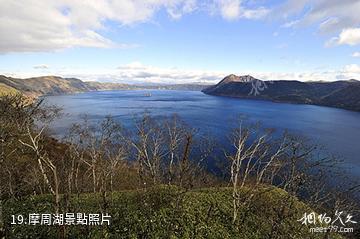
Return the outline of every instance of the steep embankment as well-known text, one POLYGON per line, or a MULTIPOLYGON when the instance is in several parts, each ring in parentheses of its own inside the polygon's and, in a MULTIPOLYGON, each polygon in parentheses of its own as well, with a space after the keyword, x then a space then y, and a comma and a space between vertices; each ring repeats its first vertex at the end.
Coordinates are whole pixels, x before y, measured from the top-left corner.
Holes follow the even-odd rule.
POLYGON ((360 111, 360 82, 355 80, 328 82, 311 82, 289 81, 262 81, 251 76, 243 76, 229 75, 217 84, 203 90, 204 93, 212 95, 246 98, 255 99, 270 100, 278 102, 296 103, 307 104, 321 105, 340 108, 357 111, 360 111))

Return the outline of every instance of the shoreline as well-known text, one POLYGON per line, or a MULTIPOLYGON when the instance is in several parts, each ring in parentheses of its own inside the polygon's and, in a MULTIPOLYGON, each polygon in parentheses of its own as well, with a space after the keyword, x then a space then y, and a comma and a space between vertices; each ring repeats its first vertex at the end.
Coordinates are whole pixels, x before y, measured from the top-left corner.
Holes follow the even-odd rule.
POLYGON ((248 97, 240 96, 227 95, 217 94, 209 94, 202 91, 202 93, 203 93, 207 95, 221 97, 237 99, 250 100, 263 101, 276 103, 285 104, 302 105, 306 105, 322 107, 333 108, 341 110, 343 110, 358 113, 360 113, 360 109, 359 111, 335 106, 331 106, 327 105, 310 103, 300 102, 282 101, 278 101, 273 99, 259 98, 248 97))

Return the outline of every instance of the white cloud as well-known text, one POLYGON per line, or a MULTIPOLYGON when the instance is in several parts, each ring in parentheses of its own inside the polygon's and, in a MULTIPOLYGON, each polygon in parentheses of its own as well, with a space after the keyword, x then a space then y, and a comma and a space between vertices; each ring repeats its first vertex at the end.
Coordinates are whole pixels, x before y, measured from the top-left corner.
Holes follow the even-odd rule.
POLYGON ((264 80, 287 80, 310 81, 330 81, 343 80, 356 79, 360 80, 360 66, 356 64, 345 65, 342 69, 327 71, 310 71, 290 73, 272 72, 267 72, 253 73, 254 76, 264 80))
POLYGON ((352 45, 359 44, 360 40, 356 29, 360 24, 360 19, 359 15, 360 9, 360 0, 318 0, 314 1, 310 0, 289 0, 282 4, 274 10, 272 16, 279 17, 286 21, 285 26, 294 26, 293 22, 297 26, 302 26, 317 25, 320 33, 328 35, 339 35, 328 40, 325 45, 328 46, 332 46, 345 44, 352 45), (295 17, 299 20, 288 22, 295 17))
POLYGON ((352 46, 360 44, 360 28, 349 28, 342 30, 339 36, 338 37, 334 37, 327 41, 325 44, 326 47, 331 47, 339 45, 350 45, 352 46))
POLYGON ((288 19, 294 16, 302 16, 299 23, 303 25, 317 24, 322 25, 322 30, 326 30, 329 32, 335 32, 343 29, 349 27, 360 24, 360 18, 358 17, 360 10, 360 1, 356 0, 315 0, 317 1, 309 0, 289 0, 282 4, 274 10, 275 12, 274 16, 280 16, 285 19, 288 19))
POLYGON ((360 80, 360 65, 354 64, 349 64, 351 65, 346 65, 341 71, 340 70, 336 76, 336 79, 340 80, 344 80, 355 79, 360 80))
POLYGON ((51 51, 73 47, 87 47, 108 48, 112 47, 127 48, 136 47, 138 44, 130 43, 115 43, 105 36, 104 32, 108 31, 106 22, 111 21, 116 23, 121 26, 126 26, 151 21, 157 11, 164 9, 172 19, 179 19, 184 15, 195 11, 199 9, 210 13, 210 8, 214 7, 213 11, 219 13, 224 19, 233 20, 242 18, 251 19, 256 19, 264 17, 269 11, 263 7, 255 7, 251 8, 245 7, 242 1, 238 0, 210 0, 206 3, 196 0, 76 0, 1 0, 0 15, 0 53, 19 52, 51 51))
POLYGON ((155 83, 172 84, 199 83, 214 84, 218 82, 226 76, 232 73, 238 75, 251 75, 262 80, 288 80, 311 81, 332 81, 339 80, 360 79, 360 65, 354 64, 347 65, 340 69, 332 70, 325 70, 321 67, 312 71, 292 72, 261 72, 250 70, 245 70, 229 72, 219 71, 197 70, 158 67, 144 64, 140 62, 133 62, 111 69, 95 69, 65 68, 54 69, 54 67, 40 74, 36 70, 32 72, 14 72, 11 74, 4 72, 0 74, 24 78, 42 75, 56 75, 64 77, 73 77, 88 81, 112 82, 125 83, 155 83))
POLYGON ((263 7, 260 7, 256 9, 244 9, 242 14, 241 17, 248 19, 260 19, 265 17, 269 12, 269 10, 263 7))
POLYGON ((39 64, 41 65, 36 65, 32 67, 35 69, 49 69, 49 66, 45 64, 39 64))
POLYGON ((280 26, 283 28, 291 28, 297 25, 300 21, 301 20, 292 20, 294 21, 287 22, 280 26))
POLYGON ((187 0, 186 2, 185 0, 181 6, 179 6, 179 2, 175 2, 175 3, 169 5, 167 9, 167 13, 172 17, 170 18, 176 19, 176 20, 181 18, 184 14, 186 14, 190 13, 194 11, 198 8, 196 0, 187 0))
POLYGON ((320 23, 319 27, 319 31, 322 33, 325 33, 330 32, 337 28, 340 22, 339 18, 335 17, 331 17, 327 19, 320 23))
POLYGON ((360 52, 355 52, 350 56, 355 57, 360 57, 360 52))
MULTIPOLYGON (((128 81, 140 82, 163 83, 189 83, 196 82, 209 83, 220 80, 225 76, 223 72, 210 71, 198 70, 184 70, 176 68, 162 68, 153 66, 145 65, 139 62, 133 62, 128 64, 119 66, 114 73, 116 75, 116 79, 120 79, 128 81)), ((107 78, 111 78, 111 76, 107 78)))
POLYGON ((99 32, 107 30, 104 22, 108 20, 116 22, 122 25, 127 25, 149 21, 155 12, 161 8, 165 8, 171 17, 178 18, 183 14, 191 12, 194 8, 195 0, 122 0, 118 1, 102 0, 89 0, 85 1, 79 0, 1 0, 0 15, 0 53, 19 52, 50 51, 72 47, 91 47, 104 48, 115 47, 126 48, 138 46, 134 44, 115 43, 99 32))
POLYGON ((240 15, 240 3, 242 3, 238 0, 224 0, 219 2, 220 6, 220 11, 222 16, 226 19, 230 20, 237 19, 240 15))
POLYGON ((346 65, 344 68, 344 72, 349 73, 360 74, 360 66, 356 64, 349 64, 351 65, 346 65))
POLYGON ((342 31, 339 36, 338 43, 339 44, 355 45, 360 44, 360 28, 350 28, 342 30, 342 31))
POLYGON ((63 14, 60 7, 56 1, 39 1, 31 0, 29 1, 2 1, 0 9, 0 53, 11 52, 47 51, 76 46, 101 47, 109 47, 113 42, 101 36, 92 29, 83 28, 79 25, 72 22, 70 16, 63 14))
POLYGON ((258 19, 262 18, 268 14, 269 10, 263 7, 259 7, 252 9, 248 8, 244 6, 243 5, 241 0, 214 0, 215 4, 217 4, 217 9, 219 9, 220 14, 224 19, 229 20, 236 20, 241 18, 248 19, 258 19))
POLYGON ((327 48, 332 47, 334 47, 338 45, 338 42, 339 38, 337 37, 333 37, 331 38, 325 42, 324 46, 327 48))

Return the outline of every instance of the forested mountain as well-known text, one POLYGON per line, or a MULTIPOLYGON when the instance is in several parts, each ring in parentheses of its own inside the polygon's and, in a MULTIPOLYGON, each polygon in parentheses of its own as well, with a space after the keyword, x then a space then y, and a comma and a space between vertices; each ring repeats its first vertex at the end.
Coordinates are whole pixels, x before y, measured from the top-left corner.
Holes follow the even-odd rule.
POLYGON ((208 86, 207 85, 197 84, 166 84, 138 85, 118 83, 108 83, 89 81, 85 81, 75 78, 64 78, 56 76, 46 76, 29 78, 25 79, 15 78, 0 75, 0 95, 13 92, 20 92, 28 96, 35 97, 42 95, 54 95, 75 93, 82 92, 104 90, 121 90, 144 89, 154 89, 177 90, 201 90, 208 86))
POLYGON ((64 78, 53 76, 36 77, 32 78, 24 79, 8 77, 4 76, 0 76, 0 81, 4 86, 3 92, 10 89, 13 91, 17 91, 22 93, 28 96, 32 96, 34 97, 42 95, 53 94, 63 94, 68 93, 83 92, 92 90, 96 90, 96 87, 88 84, 87 83, 75 78, 64 78))
POLYGON ((360 111, 360 82, 355 80, 328 82, 311 82, 289 81, 263 81, 248 75, 244 76, 229 75, 217 84, 209 87, 203 90, 204 93, 212 95, 224 96, 255 99, 270 100, 277 102, 281 102, 307 104, 321 105, 340 108, 357 111, 360 111))

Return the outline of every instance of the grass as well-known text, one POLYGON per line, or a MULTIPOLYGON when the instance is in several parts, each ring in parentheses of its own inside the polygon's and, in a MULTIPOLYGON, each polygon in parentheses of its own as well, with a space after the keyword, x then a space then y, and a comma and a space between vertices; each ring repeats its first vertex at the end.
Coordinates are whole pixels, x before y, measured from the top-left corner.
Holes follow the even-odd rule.
POLYGON ((0 83, 0 96, 11 94, 15 94, 18 93, 18 90, 7 85, 2 83, 0 83))
MULTIPOLYGON (((48 226, 10 225, 12 215, 21 214, 26 216, 30 213, 53 213, 52 197, 48 195, 32 196, 22 201, 7 201, 4 205, 4 219, 6 227, 7 238, 56 238, 61 234, 69 238, 323 238, 325 234, 319 233, 309 234, 309 228, 297 221, 306 212, 310 212, 310 208, 282 190, 271 187, 260 188, 253 199, 249 208, 240 210, 240 217, 236 224, 232 224, 232 199, 231 188, 212 188, 192 190, 186 192, 174 187, 162 186, 145 190, 123 191, 114 193, 107 196, 107 206, 103 204, 102 197, 97 194, 83 194, 79 196, 72 195, 67 212, 95 213, 108 212, 112 218, 110 226, 81 226, 77 225, 64 227, 48 226), (287 216, 282 218, 280 213, 287 216)), ((244 189, 241 194, 247 195, 244 189)), ((335 234, 333 238, 338 238, 335 234)))

